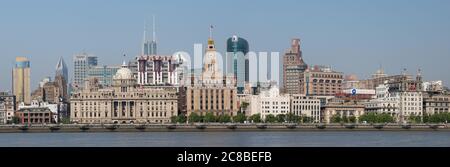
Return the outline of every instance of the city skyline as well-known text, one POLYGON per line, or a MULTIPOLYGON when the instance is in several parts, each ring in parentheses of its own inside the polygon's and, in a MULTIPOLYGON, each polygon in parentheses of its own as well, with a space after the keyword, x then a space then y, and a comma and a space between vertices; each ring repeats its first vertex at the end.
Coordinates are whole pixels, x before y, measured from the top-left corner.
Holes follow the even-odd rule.
MULTIPOLYGON (((262 10, 245 11, 242 20, 235 20, 239 14, 229 13, 233 3, 215 2, 209 5, 198 1, 192 4, 177 3, 187 5, 188 9, 172 6, 165 2, 143 3, 145 2, 123 3, 116 1, 103 5, 99 1, 89 4, 85 1, 60 4, 55 1, 31 2, 38 6, 23 14, 12 11, 17 2, 9 2, 1 7, 1 17, 6 26, 1 28, 0 53, 5 60, 0 63, 1 73, 0 90, 11 90, 11 73, 15 57, 22 56, 29 58, 31 65, 31 90, 35 89, 42 78, 53 75, 55 65, 60 57, 71 61, 74 55, 84 50, 99 57, 100 65, 122 64, 122 52, 128 53, 127 61, 140 54, 144 20, 150 21, 153 14, 157 17, 158 52, 165 55, 172 54, 178 51, 192 52, 194 43, 206 44, 208 24, 215 25, 214 37, 218 51, 223 53, 226 49, 226 39, 234 35, 247 39, 251 46, 250 50, 257 52, 264 51, 268 52, 277 51, 282 55, 289 46, 291 38, 301 38, 303 57, 309 64, 329 65, 346 74, 356 74, 361 79, 366 79, 382 65, 387 74, 400 74, 405 67, 413 76, 419 67, 423 70, 424 80, 443 80, 445 85, 449 86, 450 78, 443 71, 450 71, 450 67, 445 64, 449 59, 449 55, 450 33, 446 30, 450 28, 450 22, 445 20, 450 14, 445 8, 446 1, 420 2, 416 1, 376 2, 357 2, 347 1, 327 4, 307 2, 285 1, 279 4, 263 2, 256 6, 262 10), (204 11, 191 11, 189 7, 201 7, 208 11, 215 11, 209 8, 217 5, 226 6, 207 16, 204 11), (151 9, 138 12, 122 12, 114 13, 122 8, 128 11, 137 8, 142 9, 148 6, 151 9), (34 11, 38 14, 29 17, 27 24, 33 25, 31 28, 19 21, 34 11), (53 4, 56 10, 48 12, 40 11, 47 9, 46 4, 53 4), (71 13, 77 6, 88 11, 85 13, 71 13), (163 9, 176 9, 178 14, 166 13, 163 9), (107 4, 103 14, 96 9, 107 4), (295 3, 300 9, 289 7, 288 3, 295 3), (270 14, 263 12, 275 9, 279 10, 270 14), (61 13, 61 16, 52 16, 53 12, 61 13), (261 14, 268 19, 259 19, 261 14), (281 12, 279 7, 287 8, 281 12), (59 22, 63 17, 68 20, 59 22), (275 19, 280 16, 287 19, 275 19), (70 6, 70 11, 63 10, 70 6), (182 14, 186 18, 179 18, 182 14)), ((73 81, 73 62, 68 63, 69 81, 73 81)), ((248 6, 252 2, 238 2, 248 6)), ((26 5, 23 10, 28 10, 26 5)))

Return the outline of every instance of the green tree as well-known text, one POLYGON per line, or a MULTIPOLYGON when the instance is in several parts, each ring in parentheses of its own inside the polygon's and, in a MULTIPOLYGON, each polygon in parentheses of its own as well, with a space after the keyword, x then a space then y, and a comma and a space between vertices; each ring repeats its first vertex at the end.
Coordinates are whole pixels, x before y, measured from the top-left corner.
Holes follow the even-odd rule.
POLYGON ((226 123, 231 122, 231 117, 228 115, 222 115, 218 117, 218 122, 222 123, 226 123))
POLYGON ((183 114, 181 114, 176 117, 176 122, 179 123, 186 123, 186 116, 183 114))
POLYGON ((331 123, 342 123, 343 121, 342 116, 341 118, 340 114, 336 114, 332 116, 330 120, 331 123))
POLYGON ((284 114, 279 114, 275 117, 277 118, 277 122, 282 123, 286 121, 286 115, 284 114))
POLYGON ((209 112, 205 114, 203 121, 207 123, 214 122, 216 122, 217 119, 212 112, 209 112))
POLYGON ((377 114, 376 116, 377 118, 376 121, 377 119, 376 123, 390 123, 394 122, 394 119, 390 114, 384 113, 380 114, 377 114))
POLYGON ((409 116, 408 120, 412 123, 421 123, 422 121, 422 117, 420 116, 410 115, 412 116, 409 116))
POLYGON ((450 113, 436 113, 438 114, 428 115, 427 119, 427 123, 445 123, 449 121, 450 119, 450 113))
POLYGON ((293 113, 290 113, 286 114, 286 121, 290 123, 294 122, 298 122, 299 120, 299 116, 293 114, 293 113))
POLYGON ((171 119, 171 123, 177 123, 177 120, 178 116, 173 116, 169 119, 171 119))
POLYGON ((247 119, 248 118, 244 115, 246 114, 240 113, 237 114, 237 115, 233 117, 233 122, 240 123, 244 123, 247 119))
POLYGON ((247 102, 242 102, 241 105, 241 112, 245 113, 243 112, 246 111, 249 105, 249 103, 247 102))
POLYGON ((16 116, 13 116, 10 122, 11 123, 15 124, 19 124, 20 122, 20 118, 16 116))
POLYGON ((261 121, 261 115, 259 114, 255 114, 250 117, 250 118, 253 122, 254 123, 260 123, 261 121))
POLYGON ((356 117, 355 116, 352 116, 348 117, 348 123, 356 123, 357 121, 356 122, 356 117))
POLYGON ((371 112, 372 113, 366 113, 360 116, 359 120, 361 121, 359 122, 363 122, 366 121, 368 123, 375 123, 377 122, 377 118, 376 114, 371 112))
POLYGON ((60 123, 65 124, 70 124, 71 123, 70 118, 62 118, 60 121, 60 123))
POLYGON ((341 123, 349 123, 349 118, 345 115, 343 115, 341 121, 341 123))
POLYGON ((192 112, 189 116, 188 120, 190 120, 188 121, 193 123, 196 122, 201 122, 202 121, 202 117, 197 114, 198 113, 192 112))
POLYGON ((430 119, 430 115, 426 114, 423 116, 423 122, 425 123, 429 123, 430 119))
POLYGON ((275 116, 271 114, 270 114, 266 116, 265 121, 265 122, 270 123, 275 123, 277 120, 275 116))
POLYGON ((312 123, 312 118, 305 115, 303 115, 299 117, 298 120, 299 123, 312 123))

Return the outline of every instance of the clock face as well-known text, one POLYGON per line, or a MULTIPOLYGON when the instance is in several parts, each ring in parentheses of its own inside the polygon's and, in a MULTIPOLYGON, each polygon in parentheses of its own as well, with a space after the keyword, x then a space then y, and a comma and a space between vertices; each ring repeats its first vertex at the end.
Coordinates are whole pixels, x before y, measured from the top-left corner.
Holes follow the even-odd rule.
POLYGON ((238 37, 237 36, 233 36, 232 39, 233 42, 237 42, 238 41, 238 37))

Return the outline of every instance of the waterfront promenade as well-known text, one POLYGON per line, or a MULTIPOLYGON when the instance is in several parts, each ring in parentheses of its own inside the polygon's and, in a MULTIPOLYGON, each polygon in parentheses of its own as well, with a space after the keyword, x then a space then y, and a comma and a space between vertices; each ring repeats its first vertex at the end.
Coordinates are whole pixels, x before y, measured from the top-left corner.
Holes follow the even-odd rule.
POLYGON ((228 123, 224 124, 218 123, 195 123, 193 124, 46 124, 18 125, 0 125, 0 133, 13 133, 34 132, 38 133, 57 132, 203 132, 201 131, 210 132, 239 131, 252 131, 256 132, 273 131, 450 131, 450 127, 449 124, 292 124, 288 123, 278 124, 266 124, 262 123, 256 124, 240 124, 228 123))

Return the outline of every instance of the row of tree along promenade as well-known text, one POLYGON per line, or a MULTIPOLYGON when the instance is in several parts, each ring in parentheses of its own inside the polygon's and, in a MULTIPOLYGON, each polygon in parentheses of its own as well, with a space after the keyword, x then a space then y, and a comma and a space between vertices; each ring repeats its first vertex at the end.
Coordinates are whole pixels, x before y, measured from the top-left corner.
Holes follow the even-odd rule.
MULTIPOLYGON (((297 123, 301 124, 310 123, 318 123, 313 121, 310 117, 304 116, 298 116, 290 113, 286 114, 279 114, 275 116, 270 114, 266 116, 264 120, 262 119, 260 114, 256 114, 248 117, 241 113, 239 113, 235 116, 231 117, 227 115, 217 116, 211 113, 201 116, 193 112, 190 116, 181 115, 175 116, 171 118, 172 123, 187 123, 191 122, 198 123, 245 123, 249 122, 254 123, 266 123, 270 124, 277 123, 297 123)), ((383 114, 367 113, 357 118, 355 116, 351 116, 333 115, 330 119, 330 123, 351 123, 355 124, 364 123, 396 123, 396 119, 389 114, 383 114)), ((437 124, 442 123, 447 124, 448 120, 450 120, 450 113, 440 113, 438 114, 429 115, 421 116, 409 116, 406 120, 407 123, 412 124, 437 124)))
POLYGON ((175 124, 46 124, 16 125, 0 125, 0 133, 13 133, 40 132, 44 133, 51 132, 130 132, 204 132, 222 132, 245 131, 253 131, 257 132, 272 131, 450 131, 450 124, 409 124, 387 123, 368 123, 364 124, 348 123, 333 123, 329 124, 313 123, 230 123, 177 123, 175 124))
POLYGON ((311 118, 304 116, 298 116, 291 114, 284 115, 280 114, 276 116, 271 115, 267 115, 263 121, 260 114, 256 114, 248 117, 241 113, 231 117, 226 115, 220 116, 216 116, 211 113, 201 116, 194 113, 188 116, 181 115, 172 117, 172 123, 168 124, 69 124, 62 123, 58 124, 20 124, 0 125, 0 132, 82 132, 133 132, 184 131, 303 131, 330 131, 334 130, 338 131, 365 130, 363 131, 382 130, 450 130, 450 124, 447 124, 447 120, 450 120, 450 113, 442 113, 424 117, 416 116, 409 117, 408 123, 396 123, 394 118, 388 114, 378 114, 370 113, 362 115, 358 119, 354 117, 348 117, 337 115, 330 117, 330 124, 318 123, 314 123, 311 118))

